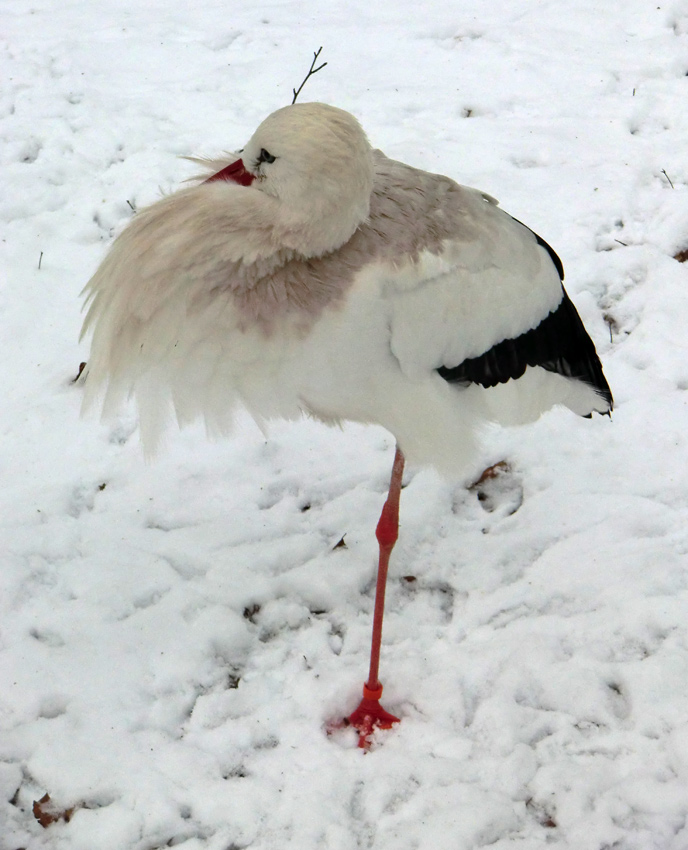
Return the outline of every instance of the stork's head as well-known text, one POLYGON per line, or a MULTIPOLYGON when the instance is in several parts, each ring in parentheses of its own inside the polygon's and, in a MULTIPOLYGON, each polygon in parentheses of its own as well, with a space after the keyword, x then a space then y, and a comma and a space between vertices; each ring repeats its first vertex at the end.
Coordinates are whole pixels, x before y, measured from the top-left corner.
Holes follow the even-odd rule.
POLYGON ((338 248, 347 241, 368 215, 373 182, 373 165, 370 145, 360 125, 352 115, 340 109, 321 103, 293 104, 274 112, 261 123, 241 153, 241 158, 212 176, 208 181, 227 180, 245 186, 247 192, 261 192, 279 202, 274 207, 279 231, 284 233, 284 247, 291 248, 307 256, 319 255, 338 248))

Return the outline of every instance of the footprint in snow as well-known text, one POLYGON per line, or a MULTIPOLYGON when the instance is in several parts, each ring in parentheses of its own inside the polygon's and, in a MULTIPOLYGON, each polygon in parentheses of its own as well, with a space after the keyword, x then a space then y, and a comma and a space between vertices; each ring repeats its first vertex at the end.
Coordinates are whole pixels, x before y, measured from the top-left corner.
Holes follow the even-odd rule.
POLYGON ((521 481, 506 461, 501 461, 484 470, 478 480, 469 487, 470 492, 475 493, 482 508, 488 513, 494 513, 502 517, 510 516, 518 510, 523 502, 523 489, 521 481))

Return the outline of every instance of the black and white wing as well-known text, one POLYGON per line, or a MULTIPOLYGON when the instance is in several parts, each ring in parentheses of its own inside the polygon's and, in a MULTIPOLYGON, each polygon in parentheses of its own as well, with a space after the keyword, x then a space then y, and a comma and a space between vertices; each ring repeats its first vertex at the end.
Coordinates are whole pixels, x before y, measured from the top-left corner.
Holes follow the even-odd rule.
MULTIPOLYGON (((593 408, 598 412, 610 412, 613 406, 612 395, 593 342, 586 330, 576 309, 562 284, 560 303, 534 327, 515 337, 502 340, 480 355, 470 358, 453 367, 441 366, 437 370, 441 377, 451 383, 477 384, 486 388, 521 378, 528 367, 538 367, 584 384, 591 388, 598 394, 600 402, 593 408)), ((561 260, 551 247, 537 234, 533 234, 537 244, 547 252, 562 281, 564 274, 561 260)))
POLYGON ((465 387, 480 387, 487 392, 487 404, 497 421, 528 421, 559 402, 581 415, 610 412, 613 399, 593 343, 564 288, 562 262, 550 246, 526 226, 500 209, 493 198, 438 175, 429 174, 380 157, 377 164, 385 190, 384 201, 391 209, 378 212, 381 220, 393 221, 402 209, 406 223, 410 217, 416 222, 415 243, 405 249, 387 293, 392 306, 391 350, 409 377, 419 376, 423 370, 432 369, 446 382, 465 387), (503 401, 513 412, 502 411, 503 401))

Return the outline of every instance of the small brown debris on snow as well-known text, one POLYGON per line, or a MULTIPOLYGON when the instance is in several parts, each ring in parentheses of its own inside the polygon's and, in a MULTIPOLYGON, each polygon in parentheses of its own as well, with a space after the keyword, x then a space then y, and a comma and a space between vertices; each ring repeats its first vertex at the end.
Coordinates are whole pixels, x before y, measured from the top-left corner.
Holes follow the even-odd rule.
POLYGON ((472 490, 487 481, 497 478, 499 475, 504 474, 510 471, 510 467, 506 461, 500 461, 495 464, 486 468, 477 480, 468 488, 472 490))
POLYGON ((35 818, 43 828, 47 828, 58 821, 63 820, 68 823, 74 813, 75 807, 71 807, 67 809, 61 810, 53 805, 50 797, 47 792, 40 800, 33 802, 33 813, 35 818))

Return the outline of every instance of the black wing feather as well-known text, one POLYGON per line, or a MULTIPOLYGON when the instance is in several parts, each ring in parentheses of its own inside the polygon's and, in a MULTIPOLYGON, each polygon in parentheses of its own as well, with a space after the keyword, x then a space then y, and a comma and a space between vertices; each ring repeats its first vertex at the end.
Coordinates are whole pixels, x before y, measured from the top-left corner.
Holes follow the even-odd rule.
POLYGON ((441 377, 451 383, 475 383, 487 388, 521 377, 528 366, 537 366, 586 383, 596 390, 612 407, 612 396, 593 343, 586 330, 575 307, 562 286, 562 299, 559 305, 536 327, 515 338, 502 341, 478 357, 467 359, 455 367, 442 366, 437 370, 441 377))

